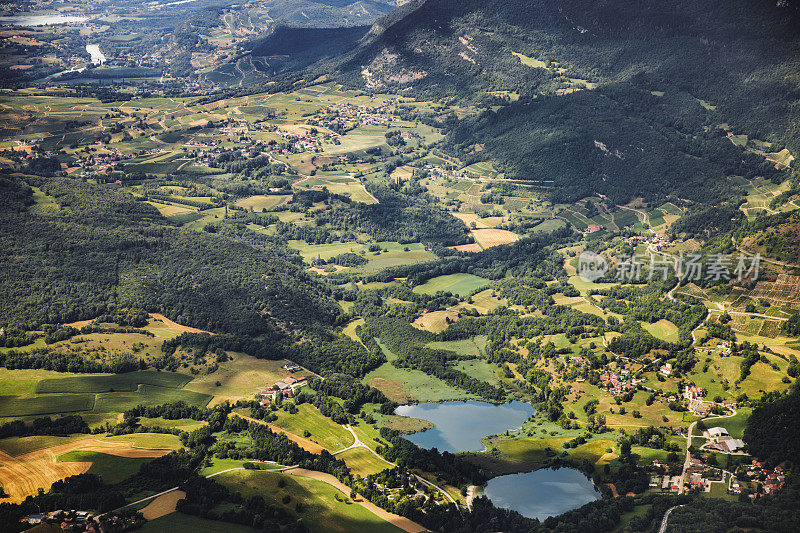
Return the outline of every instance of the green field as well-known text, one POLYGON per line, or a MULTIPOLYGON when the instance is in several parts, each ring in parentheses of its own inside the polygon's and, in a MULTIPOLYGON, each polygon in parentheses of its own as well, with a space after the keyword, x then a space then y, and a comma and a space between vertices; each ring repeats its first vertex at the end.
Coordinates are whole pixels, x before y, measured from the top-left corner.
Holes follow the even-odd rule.
POLYGON ((40 394, 45 393, 97 393, 117 391, 137 391, 139 384, 144 384, 169 388, 181 388, 191 380, 191 376, 170 372, 141 371, 122 374, 116 374, 100 376, 83 376, 53 379, 42 379, 36 387, 36 392, 40 394))
POLYGON ((737 407, 737 414, 731 417, 707 420, 709 421, 704 422, 706 428, 717 427, 722 427, 726 428, 731 437, 741 439, 746 425, 747 420, 752 412, 752 409, 743 407, 737 407))
POLYGON ((224 473, 213 478, 218 482, 238 491, 246 498, 256 495, 262 496, 267 503, 283 507, 295 515, 295 503, 302 502, 306 509, 299 515, 312 533, 338 531, 342 532, 359 531, 374 533, 396 533, 400 530, 349 499, 349 495, 321 481, 303 477, 277 474, 260 471, 241 470, 224 473), (281 478, 286 482, 286 486, 282 488, 277 485, 281 478), (283 499, 287 494, 291 499, 284 505, 283 499))
POLYGON ((52 378, 56 378, 60 379, 66 376, 73 377, 86 377, 88 374, 80 374, 62 373, 54 371, 31 369, 17 369, 11 370, 4 368, 0 368, 0 396, 5 395, 14 395, 35 394, 39 382, 46 379, 52 378))
POLYGON ((133 433, 131 434, 107 437, 106 440, 114 442, 131 442, 133 446, 137 448, 162 450, 163 449, 176 450, 182 447, 179 437, 177 435, 162 433, 133 433))
POLYGON ((414 287, 413 292, 420 294, 427 294, 432 295, 440 291, 450 292, 463 297, 467 295, 473 291, 489 284, 489 280, 470 274, 460 273, 440 276, 433 278, 421 285, 414 287))
POLYGON ((187 418, 181 419, 170 420, 162 418, 157 418, 139 417, 139 423, 141 426, 148 427, 175 428, 185 431, 191 431, 207 424, 207 422, 200 420, 199 421, 187 418))
POLYGON ((190 405, 205 406, 212 399, 211 395, 180 389, 161 387, 143 384, 136 391, 128 392, 109 392, 97 394, 94 404, 94 412, 123 412, 139 405, 155 406, 170 402, 183 401, 190 405))
POLYGON ((268 211, 277 206, 287 202, 291 197, 287 195, 257 195, 242 199, 236 202, 236 205, 252 211, 259 212, 266 210, 268 211))
POLYGON ((83 451, 77 450, 62 455, 58 457, 58 461, 73 462, 91 462, 92 464, 88 473, 99 475, 107 484, 114 484, 120 482, 137 473, 141 465, 151 461, 153 459, 145 458, 130 458, 89 451, 83 451))
POLYGON ((256 529, 233 523, 210 520, 178 512, 174 512, 157 519, 146 522, 138 531, 144 533, 162 533, 167 531, 171 533, 258 533, 256 529))
POLYGON ((390 464, 385 461, 380 459, 364 447, 358 447, 346 451, 337 455, 337 458, 344 460, 347 465, 353 473, 365 476, 379 472, 388 468, 393 468, 390 464))
POLYGON ((487 336, 481 335, 468 339, 453 341, 435 341, 428 344, 427 346, 434 349, 439 349, 452 351, 460 355, 476 356, 480 355, 482 351, 485 347, 487 342, 487 336))
POLYGON ((456 362, 452 367, 474 378, 485 381, 493 385, 497 385, 500 383, 499 374, 500 370, 497 366, 487 362, 483 359, 471 359, 456 362))
POLYGON ((345 448, 353 443, 352 435, 343 427, 335 423, 329 418, 322 415, 317 408, 307 403, 298 406, 298 413, 293 415, 281 410, 274 412, 278 418, 273 424, 298 435, 303 435, 306 430, 311 433, 309 439, 319 444, 332 452, 345 448))
POLYGON ((381 390, 390 400, 404 403, 409 401, 432 402, 450 400, 476 399, 476 397, 462 390, 455 388, 438 378, 417 370, 398 368, 390 363, 396 358, 385 346, 381 345, 389 361, 369 373, 363 378, 363 382, 381 390))
POLYGON ((389 267, 435 260, 437 255, 425 250, 425 246, 419 243, 402 244, 394 242, 363 243, 351 241, 342 243, 322 244, 315 245, 309 244, 304 241, 289 241, 289 246, 299 252, 306 262, 310 262, 318 258, 328 260, 336 256, 349 252, 361 254, 369 262, 361 267, 350 269, 368 274, 374 273, 389 267), (377 244, 382 249, 378 252, 368 252, 369 244, 377 244))
POLYGON ((677 326, 666 320, 662 319, 652 324, 643 324, 644 329, 655 337, 668 342, 677 342, 679 339, 679 331, 677 326))
POLYGON ((91 411, 95 405, 95 396, 91 394, 50 394, 46 395, 26 396, 0 396, 0 417, 16 417, 87 411, 91 411))

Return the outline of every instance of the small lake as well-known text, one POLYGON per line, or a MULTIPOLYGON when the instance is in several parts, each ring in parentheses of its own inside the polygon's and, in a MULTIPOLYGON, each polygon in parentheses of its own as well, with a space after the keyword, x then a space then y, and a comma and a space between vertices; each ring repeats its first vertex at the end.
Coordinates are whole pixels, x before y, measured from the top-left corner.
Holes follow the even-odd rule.
POLYGON ((484 494, 497 507, 515 510, 524 516, 542 521, 549 517, 559 515, 601 498, 601 494, 594 486, 593 482, 578 470, 567 468, 551 469, 547 468, 532 472, 500 476, 489 480, 484 490, 484 494))
POLYGON ((41 26, 67 23, 82 22, 88 19, 83 16, 74 16, 58 14, 35 14, 30 13, 11 16, 4 16, 0 17, 0 25, 23 26, 41 26))
POLYGON ((535 413, 535 409, 529 404, 517 401, 496 405, 480 401, 451 401, 439 403, 424 403, 400 406, 395 410, 395 414, 428 420, 434 424, 432 429, 404 436, 409 440, 420 447, 428 449, 436 447, 439 451, 460 452, 478 452, 486 449, 481 442, 482 437, 519 428, 531 416, 535 413))

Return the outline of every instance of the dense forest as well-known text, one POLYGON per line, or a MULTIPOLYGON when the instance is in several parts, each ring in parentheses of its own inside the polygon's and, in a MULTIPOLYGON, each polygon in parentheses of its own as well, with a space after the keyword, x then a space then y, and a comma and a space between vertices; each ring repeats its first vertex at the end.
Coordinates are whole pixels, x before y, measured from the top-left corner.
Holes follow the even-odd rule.
POLYGON ((123 192, 70 179, 54 178, 29 178, 30 183, 49 195, 59 208, 52 214, 33 214, 28 209, 34 202, 30 185, 19 178, 2 177, 0 207, 4 224, 0 245, 7 252, 0 257, 0 267, 7 275, 1 279, 0 316, 5 317, 6 325, 31 330, 44 324, 89 319, 121 307, 141 308, 196 327, 232 333, 281 335, 283 331, 334 324, 340 312, 326 289, 312 280, 301 266, 221 235, 174 230, 155 209, 123 192))

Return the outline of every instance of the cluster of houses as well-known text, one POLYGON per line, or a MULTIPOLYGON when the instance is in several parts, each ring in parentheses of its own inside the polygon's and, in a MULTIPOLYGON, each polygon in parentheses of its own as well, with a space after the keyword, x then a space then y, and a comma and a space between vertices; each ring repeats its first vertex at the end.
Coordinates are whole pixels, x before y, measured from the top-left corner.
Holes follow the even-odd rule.
POLYGON ((619 394, 636 388, 637 381, 642 381, 631 378, 631 373, 629 369, 623 369, 618 372, 607 372, 600 375, 600 382, 602 387, 607 389, 614 394, 619 394))
MULTIPOLYGON (((27 524, 33 527, 25 531, 38 533, 63 532, 99 533, 101 529, 91 513, 87 511, 65 510, 56 510, 46 513, 37 513, 28 515, 20 519, 20 524, 27 524)), ((128 519, 135 521, 128 524, 122 524, 126 519, 114 515, 109 521, 108 525, 115 528, 115 530, 127 528, 135 522, 136 518, 128 519)))
POLYGON ((405 497, 411 500, 418 499, 425 501, 431 498, 441 498, 439 491, 432 491, 424 485, 410 472, 399 473, 400 481, 399 487, 396 478, 392 480, 391 486, 386 483, 375 481, 375 487, 391 501, 396 502, 405 497))
POLYGON ((703 417, 708 416, 711 412, 711 407, 716 406, 721 406, 728 409, 736 408, 737 404, 736 400, 725 400, 721 402, 715 402, 707 401, 703 399, 706 395, 706 390, 702 387, 690 386, 686 385, 684 392, 683 397, 688 403, 688 410, 697 416, 703 417))
MULTIPOLYGON (((685 489, 707 492, 711 491, 711 482, 724 482, 724 472, 719 468, 707 465, 704 460, 707 456, 691 456, 686 468, 684 481, 685 489)), ((652 488, 670 492, 679 492, 681 488, 681 476, 679 472, 670 472, 669 466, 654 460, 649 485, 652 488)))
POLYGON ((329 106, 326 111, 344 121, 347 128, 355 127, 359 125, 387 125, 392 122, 398 122, 401 118, 392 114, 389 106, 382 105, 373 107, 371 106, 360 106, 347 103, 342 103, 331 106, 329 106))
MULTIPOLYGON (((748 465, 740 467, 737 471, 737 475, 731 479, 730 490, 735 494, 741 494, 746 486, 742 480, 746 478, 749 483, 756 483, 760 481, 764 494, 773 494, 782 488, 785 478, 785 473, 782 467, 778 466, 771 471, 763 467, 759 461, 754 460, 748 465)), ((758 497, 758 491, 752 491, 751 498, 758 497)))
POLYGON ((714 346, 698 346, 696 350, 708 353, 714 352, 716 350, 720 350, 720 355, 725 356, 729 356, 731 353, 731 341, 720 341, 714 346))
POLYGON ((268 406, 277 399, 278 394, 281 394, 283 398, 291 398, 295 395, 297 390, 307 385, 307 377, 301 377, 297 378, 290 376, 283 380, 275 382, 272 386, 264 387, 259 388, 260 404, 263 406, 268 406))
POLYGON ((581 232, 585 235, 587 235, 592 234, 600 231, 604 228, 602 226, 595 224, 589 224, 586 229, 581 232))
POLYGON ((323 142, 334 142, 339 136, 339 134, 332 132, 321 133, 321 132, 314 133, 309 131, 302 135, 278 129, 275 133, 288 141, 280 151, 281 154, 312 152, 319 153, 323 151, 322 146, 323 142))
POLYGON ((438 165, 427 164, 424 169, 428 171, 429 179, 435 180, 440 177, 444 178, 461 179, 466 179, 473 177, 464 172, 459 170, 448 170, 438 165))
MULTIPOLYGON (((632 236, 627 239, 627 243, 634 246, 638 244, 644 244, 653 249, 658 249, 662 247, 669 247, 677 244, 677 241, 670 241, 666 234, 652 234, 647 236, 639 235, 632 236)), ((622 229, 631 229, 629 225, 622 229)))
POLYGON ((690 386, 686 385, 683 397, 688 403, 688 410, 697 416, 705 417, 710 413, 710 406, 706 403, 704 403, 703 398, 706 394, 706 390, 702 387, 690 386))

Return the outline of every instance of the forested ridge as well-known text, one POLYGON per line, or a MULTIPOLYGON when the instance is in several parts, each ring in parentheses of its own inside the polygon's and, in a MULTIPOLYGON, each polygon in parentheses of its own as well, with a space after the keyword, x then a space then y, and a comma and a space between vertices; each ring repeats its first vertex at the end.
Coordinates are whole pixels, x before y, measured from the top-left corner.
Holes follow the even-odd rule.
POLYGON ((153 207, 123 192, 70 179, 54 178, 28 178, 29 183, 38 187, 60 207, 52 214, 33 213, 27 208, 33 203, 31 187, 20 178, 3 177, 0 186, 0 207, 4 221, 0 244, 5 253, 0 258, 0 269, 5 274, 0 281, 0 316, 5 317, 6 325, 32 330, 44 324, 95 318, 121 307, 141 308, 195 327, 234 334, 283 336, 297 329, 314 329, 334 325, 340 312, 326 289, 311 279, 302 266, 258 248, 216 234, 178 230, 170 226, 153 207))

